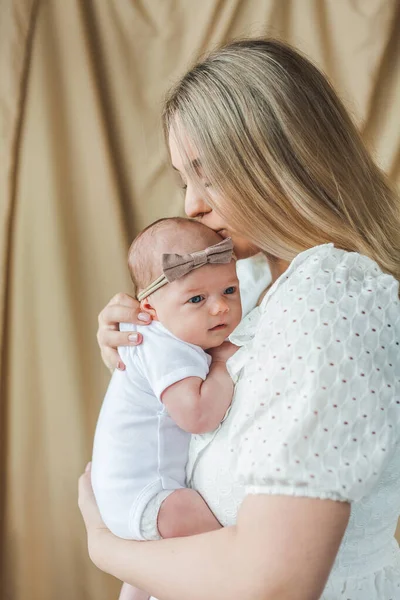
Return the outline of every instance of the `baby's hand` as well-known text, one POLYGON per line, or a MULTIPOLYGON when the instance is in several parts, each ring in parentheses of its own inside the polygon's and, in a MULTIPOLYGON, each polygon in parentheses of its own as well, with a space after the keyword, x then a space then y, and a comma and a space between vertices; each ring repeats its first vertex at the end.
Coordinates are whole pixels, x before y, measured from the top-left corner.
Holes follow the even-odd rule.
POLYGON ((212 356, 212 362, 222 362, 226 363, 226 362, 239 348, 230 342, 224 342, 219 346, 206 351, 212 356))

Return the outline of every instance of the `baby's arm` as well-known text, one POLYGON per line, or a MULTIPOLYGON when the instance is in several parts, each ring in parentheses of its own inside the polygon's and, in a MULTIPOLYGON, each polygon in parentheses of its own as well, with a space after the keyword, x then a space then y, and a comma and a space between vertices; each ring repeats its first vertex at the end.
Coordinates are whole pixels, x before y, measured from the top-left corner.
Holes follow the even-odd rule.
POLYGON ((172 419, 184 430, 190 433, 203 433, 214 430, 221 422, 232 401, 234 386, 226 367, 226 361, 238 348, 229 343, 224 343, 221 347, 212 351, 213 360, 208 375, 204 381, 199 377, 189 377, 175 383, 167 388, 161 395, 161 399, 172 419))

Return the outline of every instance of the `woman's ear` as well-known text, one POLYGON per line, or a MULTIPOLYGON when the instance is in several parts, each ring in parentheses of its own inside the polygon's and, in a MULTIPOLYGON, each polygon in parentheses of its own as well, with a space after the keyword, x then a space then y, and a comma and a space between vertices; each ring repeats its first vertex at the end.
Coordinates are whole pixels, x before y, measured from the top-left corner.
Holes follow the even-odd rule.
POLYGON ((142 311, 149 313, 152 317, 153 320, 158 320, 156 310, 153 305, 149 296, 140 301, 140 307, 142 311))

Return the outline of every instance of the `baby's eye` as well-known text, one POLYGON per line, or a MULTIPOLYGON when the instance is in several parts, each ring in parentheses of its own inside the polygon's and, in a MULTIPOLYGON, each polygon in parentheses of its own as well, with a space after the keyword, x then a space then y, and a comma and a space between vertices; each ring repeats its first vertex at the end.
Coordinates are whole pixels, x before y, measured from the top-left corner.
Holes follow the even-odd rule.
POLYGON ((191 303, 196 304, 201 302, 204 298, 203 296, 199 295, 198 295, 189 299, 188 302, 191 303))
POLYGON ((236 288, 235 286, 231 286, 227 288, 226 288, 224 292, 226 294, 234 294, 236 292, 236 288))

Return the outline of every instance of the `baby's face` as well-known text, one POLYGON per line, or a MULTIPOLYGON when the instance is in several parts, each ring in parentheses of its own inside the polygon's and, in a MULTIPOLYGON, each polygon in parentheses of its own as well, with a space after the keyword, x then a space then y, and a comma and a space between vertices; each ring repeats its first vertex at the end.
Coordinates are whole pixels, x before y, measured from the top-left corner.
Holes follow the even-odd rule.
POLYGON ((172 333, 181 340, 197 345, 204 349, 212 348, 220 345, 240 323, 242 312, 235 261, 231 260, 230 264, 216 265, 209 264, 194 270, 187 275, 165 286, 148 298, 156 313, 156 318, 172 333))

